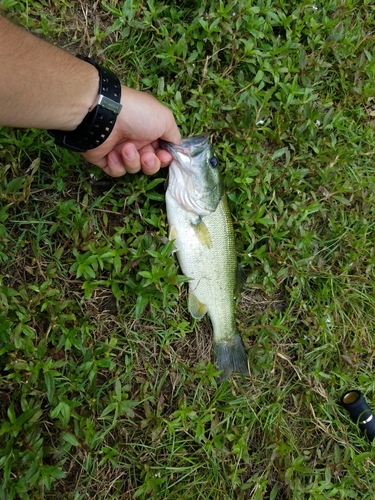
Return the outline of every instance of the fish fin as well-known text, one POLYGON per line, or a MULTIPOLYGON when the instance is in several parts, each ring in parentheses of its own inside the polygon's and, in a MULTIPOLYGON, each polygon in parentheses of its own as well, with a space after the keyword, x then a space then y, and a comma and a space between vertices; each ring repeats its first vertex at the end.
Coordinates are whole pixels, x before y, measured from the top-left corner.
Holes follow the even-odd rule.
POLYGON ((212 245, 212 241, 210 233, 206 225, 201 218, 199 218, 199 222, 195 224, 196 223, 192 223, 191 226, 194 230, 195 234, 202 245, 210 249, 212 245))
POLYGON ((205 315, 207 311, 207 307, 206 304, 202 303, 194 294, 195 293, 190 292, 189 295, 188 306, 190 314, 196 319, 200 319, 205 315))
POLYGON ((238 262, 236 272, 236 281, 234 293, 236 297, 238 297, 242 294, 246 281, 246 275, 242 266, 240 262, 238 262))
POLYGON ((176 240, 177 236, 177 231, 175 227, 173 225, 170 229, 169 236, 169 240, 176 240))
POLYGON ((172 226, 169 233, 169 240, 172 241, 173 241, 173 249, 172 253, 176 252, 178 250, 176 240, 177 242, 177 231, 175 227, 173 226, 172 226))
POLYGON ((216 343, 213 347, 216 363, 219 369, 222 371, 218 378, 218 382, 222 383, 229 377, 232 372, 238 373, 244 376, 249 376, 248 363, 247 357, 240 335, 237 334, 234 338, 216 343))

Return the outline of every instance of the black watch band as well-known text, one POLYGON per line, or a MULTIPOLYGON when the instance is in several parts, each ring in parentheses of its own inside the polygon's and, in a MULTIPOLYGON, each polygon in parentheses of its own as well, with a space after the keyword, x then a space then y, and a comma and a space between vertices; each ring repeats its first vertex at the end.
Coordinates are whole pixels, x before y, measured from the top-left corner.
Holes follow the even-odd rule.
POLYGON ((95 66, 99 74, 99 94, 97 103, 93 109, 89 112, 78 127, 72 131, 50 130, 47 132, 54 138, 56 144, 70 150, 78 152, 84 152, 97 147, 104 143, 111 133, 114 127, 117 117, 121 110, 122 106, 120 103, 121 97, 121 85, 116 75, 111 71, 96 64, 93 59, 83 56, 77 55, 77 57, 95 66))

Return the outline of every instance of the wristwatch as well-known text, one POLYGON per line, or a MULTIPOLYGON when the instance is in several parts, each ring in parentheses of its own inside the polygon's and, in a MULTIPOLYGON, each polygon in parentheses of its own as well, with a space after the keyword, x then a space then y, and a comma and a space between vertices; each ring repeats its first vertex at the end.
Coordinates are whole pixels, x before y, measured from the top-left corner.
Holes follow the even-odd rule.
POLYGON ((118 115, 123 107, 120 103, 121 97, 121 85, 116 75, 111 71, 98 65, 93 59, 85 56, 77 55, 77 57, 95 66, 99 74, 99 93, 97 102, 93 109, 89 112, 78 127, 72 131, 48 130, 48 132, 55 140, 56 144, 70 150, 78 152, 84 152, 97 147, 104 143, 111 133, 113 129, 118 115))

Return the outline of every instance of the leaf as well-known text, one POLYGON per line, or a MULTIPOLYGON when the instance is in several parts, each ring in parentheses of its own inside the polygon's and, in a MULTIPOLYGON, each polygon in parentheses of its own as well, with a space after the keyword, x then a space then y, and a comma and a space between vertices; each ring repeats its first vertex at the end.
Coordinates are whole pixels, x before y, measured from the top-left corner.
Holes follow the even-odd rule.
POLYGON ((58 404, 50 413, 51 418, 57 418, 60 413, 62 403, 60 401, 58 404))
POLYGON ((71 410, 70 411, 70 406, 66 403, 62 403, 61 410, 61 415, 63 419, 64 422, 67 423, 69 422, 71 410))
POLYGON ((99 418, 103 418, 104 417, 110 413, 116 408, 118 407, 118 403, 116 401, 115 403, 111 403, 104 409, 99 418))
POLYGON ((44 374, 44 378, 47 390, 47 397, 49 402, 52 403, 54 397, 55 391, 55 380, 53 375, 50 371, 46 371, 44 374))
POLYGON ((116 379, 115 384, 115 393, 119 401, 121 399, 121 395, 122 391, 121 387, 121 381, 118 379, 116 379))
MULTIPOLYGON (((153 277, 152 273, 149 271, 140 271, 137 273, 141 276, 146 278, 147 279, 152 279, 153 277)), ((149 252, 150 254, 150 251, 149 252)))
POLYGON ((35 409, 30 409, 21 414, 13 425, 12 428, 14 436, 18 435, 18 432, 22 429, 23 425, 31 419, 38 411, 38 410, 34 408, 35 409))
POLYGON ((112 292, 116 299, 119 300, 122 298, 123 294, 121 289, 120 288, 118 283, 114 282, 113 282, 111 286, 112 292))
MULTIPOLYGON (((85 266, 81 264, 79 265, 78 266, 76 276, 77 279, 81 277, 85 270, 85 266)), ((71 269, 72 272, 73 269, 74 264, 71 269)))
POLYGON ((262 79, 263 81, 264 76, 264 72, 262 70, 258 70, 258 71, 254 79, 254 84, 259 83, 262 79))
POLYGON ((36 335, 34 330, 27 325, 25 323, 22 327, 22 332, 30 338, 33 339, 35 339, 36 335))
POLYGON ((205 434, 205 428, 203 424, 201 423, 197 423, 195 436, 198 441, 200 441, 204 440, 205 434))
POLYGON ((116 273, 120 273, 122 266, 121 257, 118 255, 116 255, 113 260, 113 266, 116 272, 116 273))
POLYGON ((51 418, 56 418, 60 415, 61 415, 61 419, 64 424, 68 424, 70 417, 70 407, 67 403, 60 401, 59 403, 50 413, 51 418))
POLYGON ((166 181, 165 180, 164 178, 157 178, 153 180, 147 184, 146 189, 148 191, 152 190, 153 188, 162 183, 166 181))
POLYGON ((147 198, 148 198, 154 201, 164 201, 165 197, 164 194, 162 194, 154 192, 147 192, 146 194, 147 198))
POLYGON ((274 152, 272 156, 272 160, 274 160, 281 157, 282 156, 286 153, 288 149, 287 147, 282 147, 284 148, 279 149, 274 152))
POLYGON ((84 276, 86 279, 89 278, 95 279, 96 275, 95 271, 89 266, 84 268, 84 276))
POLYGON ((25 178, 23 177, 13 178, 7 185, 6 188, 7 192, 11 193, 15 193, 19 191, 25 180, 25 178))
POLYGON ((63 432, 61 435, 62 439, 71 444, 74 446, 79 446, 79 443, 76 437, 72 434, 67 432, 63 432))
POLYGON ((145 308, 149 301, 148 297, 144 295, 138 295, 136 303, 135 311, 135 315, 137 319, 141 316, 145 308))
POLYGON ((199 16, 198 21, 201 25, 205 31, 208 31, 208 22, 202 18, 200 17, 199 16))
POLYGON ((12 423, 13 424, 16 420, 16 415, 14 409, 14 403, 12 402, 8 408, 7 413, 10 423, 12 423))
POLYGON ((13 204, 7 204, 9 205, 5 205, 1 207, 0 208, 0 222, 5 222, 9 215, 7 212, 8 208, 13 204))

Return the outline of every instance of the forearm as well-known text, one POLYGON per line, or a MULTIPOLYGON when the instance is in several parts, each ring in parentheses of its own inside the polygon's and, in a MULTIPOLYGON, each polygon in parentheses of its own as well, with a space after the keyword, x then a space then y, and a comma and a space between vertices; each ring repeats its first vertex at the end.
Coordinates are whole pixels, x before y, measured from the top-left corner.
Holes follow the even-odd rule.
POLYGON ((96 102, 98 94, 99 82, 98 72, 95 67, 46 42, 15 26, 0 15, 0 66, 1 70, 0 85, 0 125, 13 127, 73 130, 80 124, 89 110, 96 102))

